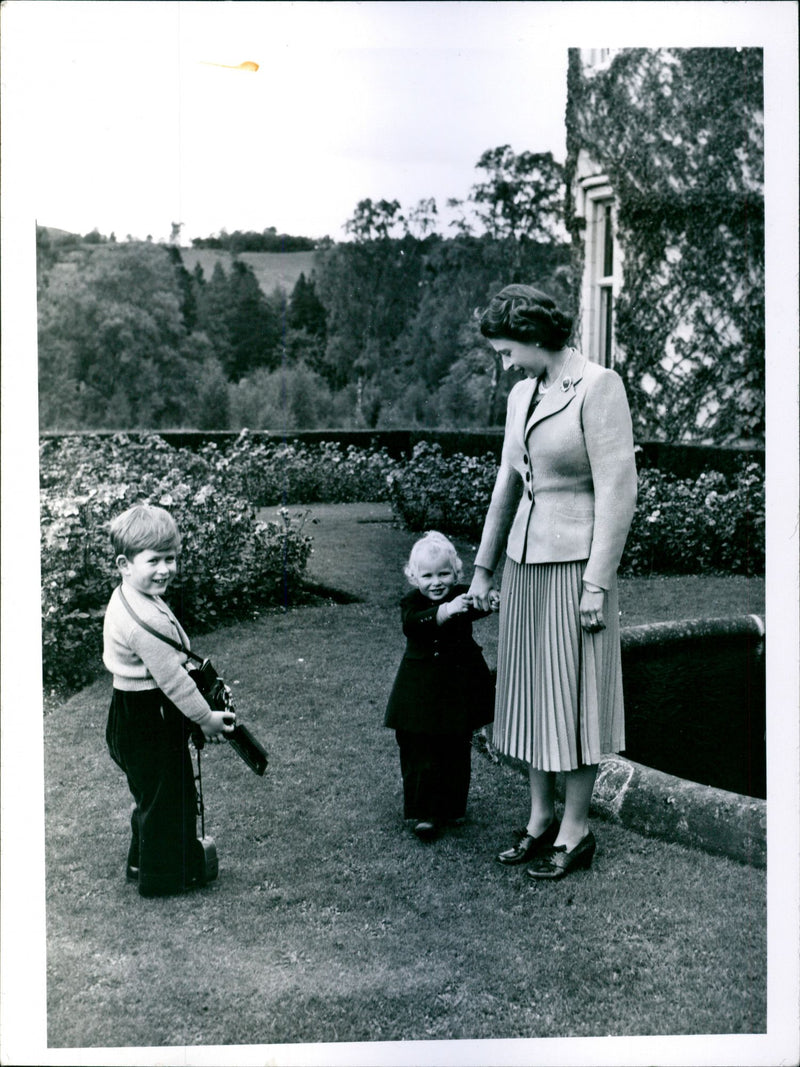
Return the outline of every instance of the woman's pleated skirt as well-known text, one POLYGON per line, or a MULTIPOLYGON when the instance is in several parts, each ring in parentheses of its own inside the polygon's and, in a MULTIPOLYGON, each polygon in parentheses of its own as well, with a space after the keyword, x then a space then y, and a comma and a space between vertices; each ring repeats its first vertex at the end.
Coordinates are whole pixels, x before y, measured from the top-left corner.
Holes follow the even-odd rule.
POLYGON ((500 752, 519 759, 542 771, 564 771, 598 763, 602 755, 621 751, 625 746, 617 581, 607 593, 605 609, 606 629, 590 634, 581 628, 579 609, 586 560, 563 563, 518 564, 507 557, 503 572, 499 625, 497 683, 493 743, 500 752))

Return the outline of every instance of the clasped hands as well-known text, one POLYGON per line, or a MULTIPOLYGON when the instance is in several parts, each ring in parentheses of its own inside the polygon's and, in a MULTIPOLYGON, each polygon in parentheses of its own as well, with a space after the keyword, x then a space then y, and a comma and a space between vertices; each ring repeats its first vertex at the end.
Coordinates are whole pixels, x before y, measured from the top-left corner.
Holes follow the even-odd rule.
POLYGON ((500 603, 500 593, 492 583, 492 576, 487 572, 479 573, 477 570, 468 592, 455 600, 462 599, 467 606, 471 606, 482 611, 498 611, 500 603))
POLYGON ((466 613, 471 606, 481 610, 488 610, 495 611, 499 608, 500 596, 498 590, 492 589, 488 595, 487 600, 488 606, 484 608, 470 592, 460 594, 444 604, 447 617, 459 614, 466 613))
MULTIPOLYGON (((584 584, 579 607, 581 627, 589 633, 598 632, 606 628, 605 613, 605 590, 599 587, 584 584)), ((481 610, 497 610, 500 600, 500 595, 493 583, 493 574, 480 567, 476 569, 469 591, 464 596, 470 603, 481 610)))

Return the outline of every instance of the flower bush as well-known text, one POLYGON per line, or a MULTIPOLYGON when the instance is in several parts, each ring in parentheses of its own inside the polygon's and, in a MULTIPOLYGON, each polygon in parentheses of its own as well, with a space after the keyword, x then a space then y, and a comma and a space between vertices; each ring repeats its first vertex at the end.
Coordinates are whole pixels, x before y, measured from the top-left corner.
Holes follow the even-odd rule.
POLYGON ((638 503, 622 560, 622 569, 632 574, 721 572, 763 575, 765 563, 765 511, 763 470, 756 464, 748 464, 728 479, 718 472, 704 472, 694 479, 680 479, 655 469, 640 471, 638 503))
MULTIPOLYGON (((763 470, 756 464, 748 464, 729 479, 719 472, 705 472, 695 479, 681 479, 653 468, 640 471, 638 504, 621 563, 621 571, 630 574, 723 572, 761 575, 764 570, 765 539, 763 470)), ((497 461, 491 454, 478 458, 458 454, 445 458, 439 446, 423 443, 416 446, 410 461, 389 477, 390 500, 396 517, 414 532, 437 527, 445 533, 479 539, 497 471, 497 461)))
POLYGON ((398 469, 398 464, 385 449, 363 449, 350 445, 344 448, 335 442, 322 442, 316 445, 259 441, 243 430, 232 445, 221 449, 213 442, 202 449, 200 455, 206 459, 255 506, 266 506, 288 502, 295 505, 319 502, 340 503, 388 500, 387 477, 398 469))
MULTIPOLYGON (((451 536, 479 539, 498 465, 495 456, 444 455, 439 445, 421 442, 405 462, 396 462, 384 451, 326 443, 315 446, 258 442, 245 432, 226 450, 210 444, 198 452, 171 446, 155 434, 71 437, 44 441, 40 447, 43 656, 45 682, 52 687, 81 685, 96 675, 101 661, 103 611, 117 579, 108 536, 108 520, 138 500, 162 505, 173 513, 183 536, 182 562, 169 599, 191 633, 206 630, 231 617, 241 617, 265 604, 286 604, 298 593, 311 549, 311 538, 303 532, 303 517, 277 506, 274 521, 258 522, 254 508, 290 500, 295 504, 390 500, 395 516, 414 532, 437 527, 451 536)), ((731 477, 709 471, 694 479, 681 479, 656 469, 644 469, 639 475, 639 500, 620 569, 628 574, 717 572, 762 574, 765 566, 764 475, 758 464, 747 464, 731 477)))
POLYGON ((252 504, 237 492, 232 492, 206 458, 169 446, 153 434, 137 439, 118 434, 108 439, 82 437, 44 443, 40 451, 43 666, 45 683, 52 687, 81 685, 96 675, 102 652, 102 617, 110 593, 117 581, 108 532, 109 519, 137 502, 157 503, 173 513, 182 535, 182 562, 169 594, 170 602, 191 633, 218 625, 223 619, 240 616, 260 605, 286 603, 299 588, 311 547, 311 539, 303 531, 303 520, 280 508, 275 521, 259 522, 252 504))
POLYGON ((418 531, 435 528, 450 535, 461 535, 476 539, 480 536, 497 469, 497 460, 490 452, 481 458, 458 453, 445 458, 439 445, 422 441, 414 447, 410 460, 388 476, 389 498, 395 515, 411 530, 418 531))

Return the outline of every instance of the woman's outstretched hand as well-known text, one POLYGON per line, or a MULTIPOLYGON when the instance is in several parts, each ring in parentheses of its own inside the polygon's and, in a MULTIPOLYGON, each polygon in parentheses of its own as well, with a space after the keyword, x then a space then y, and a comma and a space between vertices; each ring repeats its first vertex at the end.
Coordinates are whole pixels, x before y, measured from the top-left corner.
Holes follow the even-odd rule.
POLYGON ((476 567, 467 595, 476 608, 483 611, 494 610, 499 602, 499 595, 493 583, 493 575, 483 567, 476 567))

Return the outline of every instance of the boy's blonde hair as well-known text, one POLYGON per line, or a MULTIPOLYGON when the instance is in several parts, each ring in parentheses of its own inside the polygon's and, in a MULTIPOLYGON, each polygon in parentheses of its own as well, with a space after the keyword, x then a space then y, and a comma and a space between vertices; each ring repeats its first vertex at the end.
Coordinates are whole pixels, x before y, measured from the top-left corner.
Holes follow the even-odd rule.
POLYGON ((429 531, 414 544, 403 572, 411 585, 418 586, 419 558, 426 553, 433 553, 446 556, 455 573, 456 581, 461 582, 463 575, 463 564, 456 551, 455 547, 450 540, 438 531, 429 531))
POLYGON ((161 507, 144 504, 138 504, 131 507, 113 519, 110 524, 111 541, 115 556, 123 555, 128 559, 145 550, 165 552, 173 548, 178 552, 181 544, 180 534, 175 520, 171 514, 161 507))

